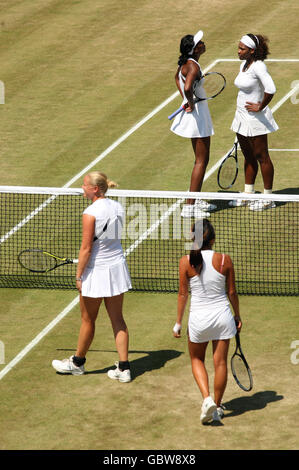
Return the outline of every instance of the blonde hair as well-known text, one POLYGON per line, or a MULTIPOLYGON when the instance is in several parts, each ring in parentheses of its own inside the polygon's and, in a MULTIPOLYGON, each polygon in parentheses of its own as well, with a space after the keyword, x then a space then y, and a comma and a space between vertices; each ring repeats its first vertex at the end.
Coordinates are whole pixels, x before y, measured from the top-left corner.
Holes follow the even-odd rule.
POLYGON ((114 181, 109 180, 105 174, 99 171, 94 171, 89 173, 88 174, 91 185, 96 186, 99 188, 99 192, 105 194, 109 187, 110 188, 114 188, 118 186, 114 181))

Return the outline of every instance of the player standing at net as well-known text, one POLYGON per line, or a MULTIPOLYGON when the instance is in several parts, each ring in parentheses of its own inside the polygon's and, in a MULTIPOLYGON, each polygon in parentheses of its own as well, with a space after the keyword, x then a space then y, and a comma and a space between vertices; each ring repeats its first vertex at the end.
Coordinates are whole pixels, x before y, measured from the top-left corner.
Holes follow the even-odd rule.
POLYGON ((190 311, 188 323, 188 343, 193 375, 204 399, 200 419, 203 424, 213 420, 220 421, 223 414, 221 403, 225 391, 227 380, 227 359, 230 339, 236 335, 236 324, 239 332, 242 325, 239 310, 239 303, 235 285, 235 277, 233 264, 229 255, 213 252, 212 247, 215 240, 215 230, 207 218, 196 222, 193 229, 194 241, 190 254, 182 257, 179 264, 179 287, 176 324, 173 329, 173 335, 179 339, 181 330, 183 317, 188 298, 188 287, 190 286, 191 294, 190 311), (208 342, 212 340, 215 373, 214 384, 214 401, 210 395, 208 374, 205 365, 205 354, 208 342), (233 308, 235 316, 231 315, 230 302, 233 308))
MULTIPOLYGON (((197 87, 201 87, 204 94, 203 84, 201 80, 202 72, 198 61, 200 56, 205 52, 206 48, 205 44, 202 40, 203 34, 202 30, 194 35, 186 35, 181 39, 180 48, 181 54, 178 61, 178 68, 175 77, 177 87, 183 99, 183 103, 189 102, 185 111, 176 116, 171 127, 171 131, 180 136, 191 139, 195 158, 195 162, 191 176, 190 189, 191 192, 200 192, 202 185, 206 169, 209 161, 210 143, 210 136, 214 134, 213 126, 209 110, 207 101, 200 101, 194 104, 194 98, 193 89, 195 82, 197 87)), ((216 206, 203 200, 197 200, 194 205, 194 200, 190 199, 184 207, 181 213, 182 217, 205 217, 209 216, 208 211, 216 209, 216 206)))
MULTIPOLYGON (((268 105, 277 90, 264 62, 269 53, 267 38, 261 35, 246 34, 241 39, 238 46, 238 55, 241 61, 240 70, 235 80, 234 84, 239 88, 236 111, 231 128, 236 134, 245 159, 245 193, 254 193, 254 187, 259 165, 261 170, 264 186, 264 194, 272 194, 274 168, 268 152, 268 134, 277 130, 278 126, 268 105)), ((252 201, 248 204, 250 210, 262 210, 275 207, 274 201, 266 200, 252 201)), ((246 205, 243 200, 235 200, 229 204, 233 206, 246 205)))
POLYGON ((93 340, 95 331, 95 324, 100 306, 103 300, 112 324, 119 360, 116 364, 116 369, 108 370, 108 376, 121 382, 127 382, 131 381, 130 366, 128 360, 128 351, 129 333, 122 312, 124 292, 128 291, 131 287, 131 281, 120 240, 124 211, 120 203, 107 198, 105 194, 108 188, 116 185, 109 181, 104 173, 92 172, 84 177, 83 189, 85 197, 93 202, 83 213, 82 226, 82 239, 76 277, 77 288, 80 293, 81 325, 76 353, 68 359, 62 361, 54 360, 51 365, 59 372, 77 375, 84 374, 84 364, 86 360, 86 355, 93 340))

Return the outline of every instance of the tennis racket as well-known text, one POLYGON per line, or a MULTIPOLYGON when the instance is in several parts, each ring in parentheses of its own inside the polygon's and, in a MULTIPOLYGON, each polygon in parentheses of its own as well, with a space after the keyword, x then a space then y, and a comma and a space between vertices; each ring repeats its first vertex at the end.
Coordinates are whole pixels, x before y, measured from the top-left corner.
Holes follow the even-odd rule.
POLYGON ((228 189, 233 186, 237 178, 238 174, 239 167, 238 162, 238 143, 239 142, 235 141, 233 146, 224 159, 221 164, 218 171, 217 178, 218 186, 222 189, 228 189))
MULTIPOLYGON (((26 269, 32 272, 39 273, 47 273, 61 266, 69 264, 77 264, 79 259, 74 259, 64 258, 60 257, 46 251, 38 249, 27 249, 22 251, 18 255, 18 260, 21 265, 26 269)), ((101 238, 105 231, 106 232, 110 220, 109 218, 98 236, 94 236, 93 242, 101 238)), ((117 220, 118 216, 114 219, 117 220)))
POLYGON ((39 273, 47 273, 63 265, 70 264, 74 264, 78 263, 78 259, 63 258, 42 250, 36 249, 27 249, 20 252, 18 256, 18 260, 21 265, 26 269, 32 272, 39 273))
MULTIPOLYGON (((202 76, 200 80, 195 80, 193 87, 193 92, 195 96, 194 103, 201 101, 208 100, 212 99, 219 95, 224 89, 226 85, 226 79, 221 73, 217 72, 208 72, 202 76), (199 84, 202 79, 204 79, 204 87, 205 95, 202 94, 202 87, 199 87, 199 84)), ((172 120, 176 115, 180 113, 187 108, 188 104, 187 102, 181 106, 173 113, 167 119, 172 120)))
POLYGON ((251 371, 242 351, 240 341, 240 337, 238 331, 235 336, 236 340, 236 348, 234 353, 231 359, 231 368, 233 376, 237 384, 242 390, 246 391, 250 391, 253 386, 253 381, 251 371))

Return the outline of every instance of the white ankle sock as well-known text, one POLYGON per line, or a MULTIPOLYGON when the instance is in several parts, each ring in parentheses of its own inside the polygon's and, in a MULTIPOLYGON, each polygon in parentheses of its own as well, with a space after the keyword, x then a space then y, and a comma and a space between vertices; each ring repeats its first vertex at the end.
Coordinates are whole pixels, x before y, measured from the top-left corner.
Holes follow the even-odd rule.
POLYGON ((254 184, 245 184, 244 192, 247 193, 252 193, 256 192, 254 190, 254 184))
POLYGON ((272 189, 264 189, 264 194, 272 194, 272 189))

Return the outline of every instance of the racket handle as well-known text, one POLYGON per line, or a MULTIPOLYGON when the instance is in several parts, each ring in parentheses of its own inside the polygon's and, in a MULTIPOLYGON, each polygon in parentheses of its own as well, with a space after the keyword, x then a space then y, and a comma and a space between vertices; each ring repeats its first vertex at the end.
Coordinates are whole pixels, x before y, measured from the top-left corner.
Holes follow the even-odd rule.
POLYGON ((187 105, 183 105, 181 106, 175 111, 170 115, 168 117, 169 120, 172 120, 173 118, 184 110, 186 109, 187 105))

